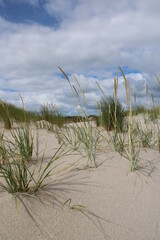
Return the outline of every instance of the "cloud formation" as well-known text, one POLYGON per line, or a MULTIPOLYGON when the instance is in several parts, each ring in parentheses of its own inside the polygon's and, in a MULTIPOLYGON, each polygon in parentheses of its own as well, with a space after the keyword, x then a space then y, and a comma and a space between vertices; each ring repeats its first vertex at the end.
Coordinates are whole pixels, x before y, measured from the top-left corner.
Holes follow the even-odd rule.
MULTIPOLYGON (((30 108, 36 108, 44 102, 53 102, 60 106, 66 108, 68 112, 72 111, 74 102, 72 94, 66 81, 57 66, 61 66, 72 79, 72 74, 75 73, 80 83, 85 90, 88 109, 95 109, 95 105, 101 94, 96 84, 97 80, 107 94, 113 94, 113 78, 119 65, 123 68, 130 82, 132 90, 132 96, 136 90, 139 103, 145 103, 145 83, 148 82, 150 93, 154 92, 157 102, 159 97, 159 87, 154 76, 154 72, 160 75, 159 63, 160 47, 159 43, 160 35, 160 30, 159 26, 160 18, 160 2, 157 0, 143 0, 139 1, 119 0, 112 1, 106 0, 67 0, 48 0, 44 1, 36 0, 25 1, 36 8, 41 4, 44 10, 51 16, 56 17, 59 23, 58 27, 41 25, 35 21, 26 23, 20 23, 10 22, 0 17, 0 56, 1 60, 0 65, 0 91, 1 97, 14 103, 19 103, 17 92, 21 92, 26 105, 30 108)), ((119 96, 122 101, 125 102, 124 80, 120 76, 119 83, 119 96)), ((21 4, 22 0, 10 0, 21 4)))

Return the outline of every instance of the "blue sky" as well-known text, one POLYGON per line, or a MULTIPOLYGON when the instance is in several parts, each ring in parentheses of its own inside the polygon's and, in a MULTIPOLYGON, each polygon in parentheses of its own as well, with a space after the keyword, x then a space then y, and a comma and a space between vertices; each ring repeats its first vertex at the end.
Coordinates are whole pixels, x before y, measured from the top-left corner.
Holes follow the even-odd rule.
MULTIPOLYGON (((95 108, 97 101, 101 98, 101 94, 96 84, 96 80, 100 84, 106 94, 113 95, 113 79, 116 73, 120 64, 130 82, 132 94, 136 91, 137 95, 137 102, 140 104, 145 104, 145 85, 147 80, 149 88, 149 95, 154 94, 156 103, 159 101, 159 92, 160 88, 154 76, 154 72, 160 76, 160 66, 159 62, 160 50, 160 46, 159 42, 160 36, 160 0, 133 0, 113 0, 115 1, 106 0, 0 0, 0 97, 12 103, 19 105, 20 101, 18 94, 20 92, 27 108, 37 110, 42 103, 54 103, 68 114, 74 113, 74 103, 72 94, 68 84, 57 67, 60 66, 64 69, 74 84, 73 74, 75 74, 86 94, 86 102, 89 114, 95 112, 95 108)), ((118 96, 125 105, 125 92, 123 79, 119 71, 119 83, 118 96)))
POLYGON ((0 15, 6 20, 11 22, 20 23, 26 23, 30 24, 35 22, 42 25, 47 26, 51 26, 58 27, 58 20, 56 17, 52 16, 51 16, 44 10, 43 3, 45 1, 40 1, 38 2, 40 3, 35 5, 36 2, 34 1, 29 3, 29 1, 18 1, 10 0, 5 0, 2 5, 1 3, 0 11, 0 15))

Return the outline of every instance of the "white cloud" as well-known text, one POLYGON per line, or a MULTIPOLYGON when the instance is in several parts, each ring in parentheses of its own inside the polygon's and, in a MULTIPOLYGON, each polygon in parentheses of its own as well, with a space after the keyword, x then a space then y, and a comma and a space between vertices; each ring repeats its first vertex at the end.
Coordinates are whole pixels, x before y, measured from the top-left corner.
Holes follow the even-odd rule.
POLYGON ((44 5, 45 10, 51 15, 53 15, 57 17, 58 18, 64 19, 66 17, 72 12, 73 8, 73 2, 74 4, 75 0, 70 0, 66 1, 62 0, 54 0, 52 1, 48 0, 44 5))
MULTIPOLYGON (((146 101, 143 97, 145 91, 144 87, 147 79, 151 93, 154 92, 158 100, 158 94, 156 82, 152 72, 160 73, 159 68, 160 44, 159 46, 160 32, 159 24, 160 16, 158 13, 160 9, 160 5, 159 1, 153 0, 130 1, 128 0, 116 1, 102 0, 86 0, 76 1, 72 0, 68 1, 61 0, 55 1, 48 0, 44 2, 44 8, 49 14, 57 17, 60 21, 60 26, 56 29, 52 27, 45 27, 38 24, 20 24, 12 23, 0 18, 0 84, 4 88, 21 92, 27 105, 33 107, 43 102, 50 101, 54 102, 68 109, 73 106, 73 98, 66 81, 61 76, 58 66, 61 66, 68 74, 77 73, 77 77, 85 90, 88 107, 92 108, 101 94, 95 82, 98 81, 105 90, 107 94, 113 94, 113 75, 116 74, 115 70, 119 65, 123 66, 127 66, 131 69, 136 70, 140 73, 128 74, 133 91, 136 90, 139 101, 146 101)), ((4 89, 0 95, 9 100, 17 102, 16 92, 10 92, 10 98, 4 89)), ((125 102, 123 79, 120 77, 119 96, 125 102)), ((39 0, 30 0, 31 4, 37 5, 39 0)))

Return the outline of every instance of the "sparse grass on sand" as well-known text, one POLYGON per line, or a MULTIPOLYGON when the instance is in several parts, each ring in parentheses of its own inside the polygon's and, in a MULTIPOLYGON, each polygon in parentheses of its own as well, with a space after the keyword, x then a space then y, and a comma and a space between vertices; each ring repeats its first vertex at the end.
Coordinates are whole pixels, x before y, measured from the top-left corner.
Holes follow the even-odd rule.
MULTIPOLYGON (((128 171, 132 172, 131 176, 133 177, 141 173, 144 166, 140 156, 143 151, 152 150, 160 152, 159 105, 155 106, 153 94, 152 99, 153 107, 149 109, 148 104, 149 99, 148 90, 148 85, 146 82, 146 107, 136 106, 136 93, 134 93, 135 109, 132 109, 131 91, 129 82, 126 78, 121 67, 120 71, 124 79, 126 97, 127 111, 124 111, 121 102, 117 99, 118 83, 118 74, 114 81, 114 97, 102 95, 101 101, 98 104, 100 115, 95 117, 95 122, 90 120, 87 113, 85 94, 78 80, 74 77, 75 81, 72 86, 70 80, 64 71, 59 67, 60 70, 67 80, 72 92, 77 112, 77 116, 70 120, 66 118, 51 104, 43 104, 39 113, 24 110, 23 99, 22 102, 23 108, 18 108, 11 104, 1 101, 0 108, 0 117, 4 124, 0 134, 0 187, 7 193, 14 195, 17 205, 18 195, 29 196, 36 195, 37 192, 48 186, 48 179, 53 181, 54 170, 62 164, 62 168, 58 170, 66 181, 67 188, 62 187, 61 191, 67 192, 71 185, 70 178, 65 176, 65 169, 71 166, 74 174, 80 169, 86 171, 87 176, 91 176, 90 168, 97 168, 101 165, 101 171, 95 170, 92 176, 97 173, 95 181, 101 178, 101 173, 103 166, 99 160, 99 154, 107 159, 108 155, 109 149, 120 154, 121 158, 118 160, 123 162, 121 169, 125 166, 124 162, 126 163, 128 171), (43 128, 49 131, 47 137, 56 138, 57 142, 56 151, 52 145, 52 156, 45 158, 45 150, 40 152, 40 145, 44 147, 44 139, 39 137, 39 132, 43 128), (84 167, 74 168, 77 158, 74 163, 74 156, 81 157, 80 163, 83 163, 84 167), (68 159, 72 154, 72 160, 70 164, 68 159), (62 163, 62 158, 68 156, 62 163), (74 123, 68 123, 68 121, 74 121, 74 123), (15 128, 13 123, 17 123, 15 128), (39 156, 41 153, 41 161, 39 156)), ((86 209, 83 204, 71 204, 72 200, 70 197, 64 200, 64 205, 68 205, 70 209, 79 211, 84 214, 89 214, 95 217, 96 215, 86 209)), ((123 175, 123 171, 115 170, 120 163, 115 166, 114 171, 120 175, 123 175)), ((60 188, 60 182, 56 183, 53 192, 60 188)), ((99 220, 105 220, 101 217, 98 221, 101 233, 103 228, 99 220)), ((96 203, 96 210, 101 204, 101 198, 96 203)), ((112 179, 114 186, 116 181, 114 176, 109 175, 112 179)), ((80 196, 79 190, 76 190, 74 194, 80 196)), ((106 191, 107 182, 103 182, 106 191)), ((96 199, 97 195, 92 195, 91 197, 96 199)), ((108 177, 102 176, 102 181, 108 177)), ((99 193, 102 189, 98 185, 99 193)), ((102 200, 108 204, 107 199, 102 200)), ((106 234, 102 235, 106 240, 106 234)), ((151 169, 150 174, 155 170, 151 169)), ((111 158, 110 164, 113 163, 111 158)), ((60 196, 56 195, 57 199, 60 196)))

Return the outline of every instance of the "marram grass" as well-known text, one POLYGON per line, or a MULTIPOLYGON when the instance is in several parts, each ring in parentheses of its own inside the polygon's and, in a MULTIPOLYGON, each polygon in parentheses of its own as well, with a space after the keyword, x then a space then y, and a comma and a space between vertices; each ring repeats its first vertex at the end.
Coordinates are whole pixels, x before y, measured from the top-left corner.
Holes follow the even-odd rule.
POLYGON ((84 153, 87 158, 87 162, 86 167, 97 167, 98 163, 96 162, 97 148, 101 141, 101 137, 99 133, 98 135, 98 130, 94 127, 92 122, 90 122, 88 118, 86 104, 84 91, 81 87, 79 82, 75 76, 74 77, 76 85, 77 83, 77 88, 73 85, 71 83, 68 77, 64 71, 59 67, 60 71, 63 73, 69 84, 73 95, 76 110, 79 117, 78 119, 78 123, 71 126, 69 124, 66 129, 59 131, 58 130, 56 134, 58 137, 58 141, 61 137, 62 142, 68 147, 73 150, 79 151, 78 152, 84 157, 84 153), (83 117, 85 121, 81 121, 81 117, 83 117))
POLYGON ((19 192, 24 193, 33 193, 37 191, 41 188, 42 188, 45 180, 47 178, 51 175, 54 166, 52 167, 54 163, 59 157, 63 155, 64 151, 64 150, 61 145, 57 151, 45 167, 43 169, 41 163, 38 172, 34 170, 30 170, 28 163, 25 159, 16 155, 17 154, 11 156, 13 157, 11 158, 7 156, 4 163, 0 165, 0 177, 2 177, 4 181, 0 182, 0 186, 9 193, 15 194, 19 192))

